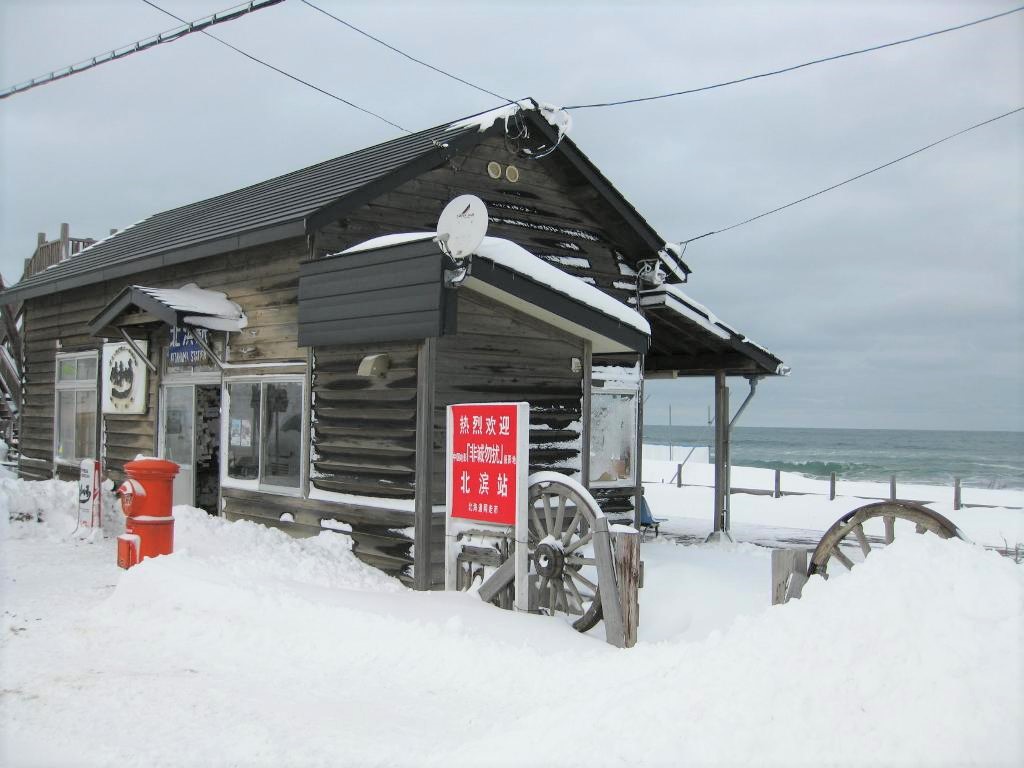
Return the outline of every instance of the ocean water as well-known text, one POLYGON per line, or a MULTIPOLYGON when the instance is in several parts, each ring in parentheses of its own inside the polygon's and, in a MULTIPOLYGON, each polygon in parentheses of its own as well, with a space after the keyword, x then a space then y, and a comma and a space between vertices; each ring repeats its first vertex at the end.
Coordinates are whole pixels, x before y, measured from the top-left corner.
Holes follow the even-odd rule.
MULTIPOLYGON (((967 487, 1024 489, 1024 432, 1014 432, 769 428, 736 426, 732 436, 732 465, 771 468, 826 479, 834 471, 839 479, 887 482, 892 474, 904 482, 951 485, 955 476, 967 487)), ((644 425, 644 442, 665 445, 710 446, 713 456, 713 427, 644 425)))

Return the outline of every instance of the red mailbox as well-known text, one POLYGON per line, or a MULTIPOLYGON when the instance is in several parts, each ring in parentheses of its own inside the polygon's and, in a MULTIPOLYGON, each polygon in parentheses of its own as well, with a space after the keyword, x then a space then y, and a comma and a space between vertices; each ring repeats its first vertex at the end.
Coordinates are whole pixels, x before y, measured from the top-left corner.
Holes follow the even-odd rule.
POLYGON ((152 458, 135 460, 125 464, 127 478, 117 490, 126 518, 126 533, 118 538, 118 565, 126 569, 147 557, 169 554, 173 551, 173 536, 174 520, 172 514, 173 480, 180 467, 172 461, 152 458))

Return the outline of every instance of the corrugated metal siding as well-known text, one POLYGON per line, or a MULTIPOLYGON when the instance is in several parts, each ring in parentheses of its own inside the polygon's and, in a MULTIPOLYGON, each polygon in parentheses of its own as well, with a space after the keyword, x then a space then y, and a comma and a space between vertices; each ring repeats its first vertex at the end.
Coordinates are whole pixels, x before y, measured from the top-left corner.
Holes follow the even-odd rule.
POLYGON ((432 242, 395 247, 385 252, 374 251, 344 255, 302 264, 299 286, 298 339, 302 346, 324 346, 379 341, 413 340, 441 335, 444 327, 444 290, 442 284, 443 256, 432 242))

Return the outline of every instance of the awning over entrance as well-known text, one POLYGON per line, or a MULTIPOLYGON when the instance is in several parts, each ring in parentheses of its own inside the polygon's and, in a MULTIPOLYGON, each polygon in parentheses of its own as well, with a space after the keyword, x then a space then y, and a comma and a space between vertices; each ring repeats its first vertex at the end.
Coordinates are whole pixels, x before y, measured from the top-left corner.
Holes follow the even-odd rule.
POLYGON ((721 321, 705 307, 689 297, 675 285, 666 284, 640 293, 640 303, 652 329, 652 348, 645 359, 645 372, 663 372, 681 376, 710 376, 720 372, 737 376, 786 375, 790 371, 779 358, 721 321))
POLYGON ((87 326, 92 336, 114 337, 134 326, 142 327, 156 323, 165 323, 170 326, 181 326, 188 325, 222 331, 238 331, 246 327, 248 320, 238 304, 227 299, 224 293, 202 289, 193 283, 178 289, 167 289, 138 286, 129 286, 116 296, 87 326))
POLYGON ((473 291, 592 343, 594 353, 626 354, 634 357, 649 349, 650 325, 638 312, 581 280, 567 274, 508 240, 486 237, 475 251, 470 269, 459 275, 455 263, 441 252, 432 233, 407 233, 376 238, 338 254, 300 264, 298 334, 300 347, 436 337, 457 333, 456 292, 462 289, 473 291))

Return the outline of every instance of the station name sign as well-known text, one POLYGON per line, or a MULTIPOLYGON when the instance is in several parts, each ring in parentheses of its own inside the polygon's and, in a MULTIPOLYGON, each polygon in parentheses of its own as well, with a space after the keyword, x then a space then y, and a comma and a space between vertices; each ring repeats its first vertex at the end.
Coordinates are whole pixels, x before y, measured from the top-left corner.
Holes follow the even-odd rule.
POLYGON ((167 354, 167 360, 170 365, 177 366, 187 366, 209 364, 208 356, 195 337, 200 336, 202 341, 208 343, 207 330, 203 328, 173 326, 170 330, 170 336, 167 354))
POLYGON ((450 516, 497 525, 515 526, 521 499, 526 491, 525 479, 528 468, 528 403, 489 403, 485 404, 459 404, 448 407, 447 485, 450 516))

